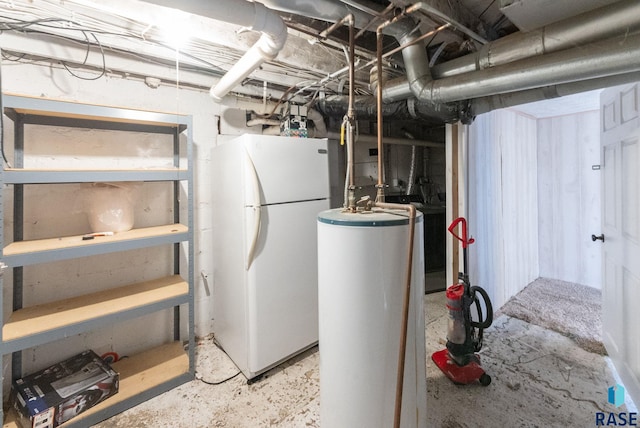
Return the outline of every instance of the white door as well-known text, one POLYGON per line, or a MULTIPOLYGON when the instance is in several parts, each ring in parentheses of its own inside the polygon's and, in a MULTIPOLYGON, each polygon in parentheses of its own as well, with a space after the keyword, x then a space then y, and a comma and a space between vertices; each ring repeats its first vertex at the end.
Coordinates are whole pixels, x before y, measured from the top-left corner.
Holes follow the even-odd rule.
POLYGON ((636 403, 640 402, 640 310, 636 307, 640 301, 640 173, 640 129, 639 106, 640 88, 637 83, 604 90, 601 96, 601 164, 603 213, 602 218, 603 252, 603 339, 607 350, 629 394, 636 403))

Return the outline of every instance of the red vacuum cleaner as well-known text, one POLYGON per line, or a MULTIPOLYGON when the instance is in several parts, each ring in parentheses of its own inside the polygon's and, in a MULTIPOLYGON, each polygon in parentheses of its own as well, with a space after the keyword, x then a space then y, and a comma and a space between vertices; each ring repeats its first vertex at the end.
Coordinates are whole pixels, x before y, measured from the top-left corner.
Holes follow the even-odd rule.
POLYGON ((485 290, 478 286, 471 286, 467 271, 468 258, 467 253, 467 247, 473 243, 475 239, 467 237, 467 224, 465 218, 461 217, 454 220, 448 228, 449 232, 461 242, 463 250, 463 271, 458 274, 459 282, 446 289, 447 306, 449 314, 446 349, 433 353, 432 359, 445 375, 456 384, 470 384, 477 381, 484 386, 488 386, 491 382, 491 377, 480 367, 480 356, 476 353, 482 348, 483 330, 491 326, 493 319, 493 311, 491 302, 485 290), (478 296, 481 296, 487 312, 484 318, 481 304, 478 296), (454 230, 460 223, 462 231, 461 236, 456 235, 454 230), (472 317, 472 307, 475 307, 476 318, 472 317))

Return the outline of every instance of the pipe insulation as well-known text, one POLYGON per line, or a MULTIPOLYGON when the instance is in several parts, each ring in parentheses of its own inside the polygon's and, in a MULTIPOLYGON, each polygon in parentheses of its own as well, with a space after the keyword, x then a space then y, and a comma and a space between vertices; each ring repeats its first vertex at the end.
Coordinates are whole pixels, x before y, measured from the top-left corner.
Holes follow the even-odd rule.
MULTIPOLYGON (((447 122, 456 121, 458 117, 458 105, 455 103, 441 104, 435 105, 431 102, 419 101, 411 99, 390 103, 383 103, 381 113, 386 118, 413 120, 417 118, 435 119, 447 122)), ((341 117, 346 114, 348 101, 347 96, 341 95, 331 95, 317 101, 314 106, 319 111, 326 116, 341 117)), ((376 98, 372 96, 354 96, 354 108, 358 119, 364 119, 371 120, 377 118, 376 102, 376 98)))
POLYGON ((287 36, 287 28, 281 17, 260 3, 241 0, 217 0, 213 2, 205 2, 197 0, 182 0, 178 4, 171 0, 146 0, 147 2, 171 8, 178 8, 183 11, 240 26, 263 33, 257 42, 236 62, 210 91, 211 97, 217 102, 221 102, 224 96, 251 74, 256 68, 264 62, 274 59, 284 46, 287 36))

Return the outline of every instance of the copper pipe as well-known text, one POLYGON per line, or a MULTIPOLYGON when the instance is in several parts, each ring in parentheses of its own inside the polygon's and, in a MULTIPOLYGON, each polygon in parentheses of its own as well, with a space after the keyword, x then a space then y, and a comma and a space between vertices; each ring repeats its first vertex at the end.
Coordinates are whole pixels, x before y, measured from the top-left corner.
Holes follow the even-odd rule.
POLYGON ((396 383, 396 387, 394 417, 394 428, 399 428, 401 420, 402 400, 404 380, 408 324, 410 300, 411 295, 412 267, 416 212, 415 206, 411 204, 398 204, 375 202, 374 206, 385 209, 391 209, 404 210, 409 212, 409 237, 408 252, 406 270, 406 277, 403 301, 401 327, 401 335, 399 348, 396 383))
POLYGON ((349 28, 349 77, 348 75, 349 83, 349 103, 348 108, 347 115, 350 121, 353 121, 355 119, 354 114, 354 98, 355 70, 355 47, 354 24, 355 24, 354 17, 351 13, 346 17, 349 28))
MULTIPOLYGON (((372 20, 362 28, 360 30, 356 35, 355 38, 359 38, 365 32, 375 23, 376 19, 372 19, 372 20)), ((377 16, 378 19, 384 18, 395 6, 392 2, 381 12, 377 16)))
POLYGON ((382 109, 382 89, 383 85, 382 78, 382 35, 381 28, 378 26, 377 37, 377 105, 377 148, 378 176, 376 202, 384 202, 383 171, 383 145, 382 140, 383 122, 383 118, 381 113, 382 109))
MULTIPOLYGON (((432 36, 445 29, 450 27, 452 25, 447 23, 440 26, 435 29, 423 34, 416 38, 387 52, 383 56, 384 59, 400 51, 421 41, 432 36)), ((370 62, 366 64, 372 64, 370 62)))
POLYGON ((329 27, 325 30, 320 33, 319 33, 318 37, 323 39, 327 38, 329 34, 330 34, 334 31, 341 26, 345 24, 353 25, 354 21, 354 17, 352 14, 348 14, 340 20, 336 22, 329 27))
MULTIPOLYGON (((445 24, 418 37, 387 52, 382 55, 383 59, 387 58, 392 55, 427 38, 432 36, 441 31, 452 26, 449 24, 445 24)), ((349 65, 342 68, 311 84, 301 88, 293 95, 294 97, 308 89, 316 85, 323 85, 328 82, 339 77, 340 75, 349 70, 349 65)), ((378 59, 373 59, 355 69, 354 71, 360 71, 377 63, 378 63, 378 59)))
POLYGON ((417 10, 427 13, 426 14, 435 16, 441 19, 450 24, 460 31, 482 44, 486 44, 489 42, 481 36, 462 24, 441 12, 426 2, 419 2, 407 8, 407 14, 417 10), (413 9, 410 11, 409 13, 409 9, 413 9))

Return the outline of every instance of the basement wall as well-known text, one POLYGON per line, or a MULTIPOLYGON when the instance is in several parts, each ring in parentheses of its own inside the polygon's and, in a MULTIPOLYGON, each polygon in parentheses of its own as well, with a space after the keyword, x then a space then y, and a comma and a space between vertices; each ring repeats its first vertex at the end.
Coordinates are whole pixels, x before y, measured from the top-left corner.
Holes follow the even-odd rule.
POLYGON ((469 248, 469 272, 472 285, 478 285, 487 290, 496 311, 510 298, 539 276, 538 223, 538 181, 537 126, 535 119, 509 110, 497 110, 477 117, 469 129, 468 157, 469 161, 468 194, 468 213, 469 231, 476 241, 469 248))

